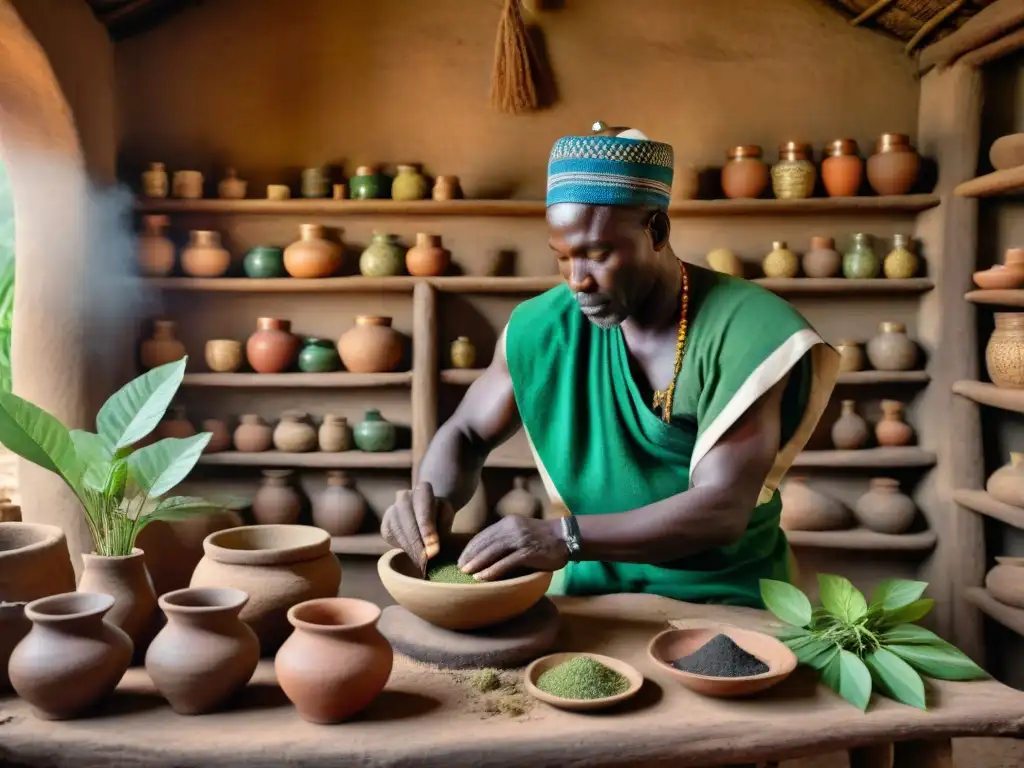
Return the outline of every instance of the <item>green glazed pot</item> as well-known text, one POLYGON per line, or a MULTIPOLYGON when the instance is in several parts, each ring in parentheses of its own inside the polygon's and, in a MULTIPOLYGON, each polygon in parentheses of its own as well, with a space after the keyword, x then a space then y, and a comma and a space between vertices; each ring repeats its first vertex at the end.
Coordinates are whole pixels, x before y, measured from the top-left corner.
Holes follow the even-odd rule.
POLYGON ((361 274, 370 277, 386 277, 400 275, 404 271, 405 255, 406 249, 398 243, 396 235, 374 232, 371 243, 361 254, 359 265, 361 274))
POLYGON ((301 371, 311 373, 319 373, 336 371, 340 369, 341 365, 340 357, 334 343, 329 340, 309 337, 304 340, 298 359, 298 366, 301 371))
POLYGON ((283 249, 279 247, 261 245, 253 248, 244 256, 243 265, 244 271, 247 277, 261 279, 287 277, 283 261, 283 249))
POLYGON ((878 277, 881 270, 881 262, 871 246, 870 238, 867 234, 860 233, 853 235, 853 243, 843 256, 843 274, 848 279, 869 279, 878 277))
POLYGON ((362 166, 357 169, 356 174, 349 179, 349 197, 354 200, 389 198, 391 191, 390 177, 380 173, 376 168, 369 166, 362 166))
POLYGON ((396 430, 394 425, 383 418, 377 409, 366 410, 363 421, 356 425, 353 429, 354 442, 359 449, 366 452, 386 452, 394 449, 396 441, 396 430))
POLYGON ((415 166, 407 165, 397 165, 398 172, 392 183, 391 195, 393 200, 418 200, 425 199, 429 194, 430 188, 426 179, 415 166))

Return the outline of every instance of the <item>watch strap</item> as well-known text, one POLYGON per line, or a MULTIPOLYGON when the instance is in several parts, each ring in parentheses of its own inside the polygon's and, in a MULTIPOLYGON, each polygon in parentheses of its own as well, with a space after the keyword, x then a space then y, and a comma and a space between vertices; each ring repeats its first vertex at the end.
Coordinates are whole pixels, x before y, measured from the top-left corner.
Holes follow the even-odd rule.
POLYGON ((579 524, 574 515, 569 514, 560 518, 562 527, 563 535, 569 554, 569 560, 574 562, 579 561, 581 552, 581 533, 579 524))

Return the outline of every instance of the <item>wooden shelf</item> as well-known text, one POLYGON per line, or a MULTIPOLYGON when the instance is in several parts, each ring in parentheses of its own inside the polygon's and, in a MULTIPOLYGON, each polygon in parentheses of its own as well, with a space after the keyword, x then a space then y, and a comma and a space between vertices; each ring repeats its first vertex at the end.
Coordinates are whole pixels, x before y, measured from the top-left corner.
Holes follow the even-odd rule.
POLYGON ((387 452, 364 452, 356 450, 340 452, 287 453, 275 451, 248 453, 229 451, 201 455, 198 463, 202 465, 334 469, 407 469, 412 467, 412 458, 411 451, 401 450, 387 452))
POLYGON ((756 278, 754 282, 781 296, 798 295, 857 294, 911 294, 927 292, 934 288, 934 282, 928 278, 890 279, 883 278, 869 279, 825 278, 756 278))
POLYGON ((143 278, 144 284, 155 289, 174 291, 236 292, 253 293, 400 293, 411 294, 418 283, 427 283, 439 291, 455 293, 540 293, 556 286, 562 281, 558 275, 514 277, 468 276, 421 278, 406 276, 376 278, 352 276, 311 279, 281 278, 259 279, 233 277, 215 278, 191 278, 187 277, 143 278))
POLYGON ((937 458, 934 453, 914 447, 897 447, 893 448, 880 447, 856 450, 815 450, 805 451, 798 455, 793 464, 793 468, 837 468, 890 469, 899 468, 930 467, 936 464, 937 458))
POLYGON ((1012 389, 999 387, 994 384, 985 382, 962 380, 954 383, 953 392, 981 404, 1009 411, 1024 413, 1024 389, 1012 389))
POLYGON ((1024 290, 974 290, 966 293, 964 298, 968 301, 979 304, 1013 307, 1024 307, 1024 290))
POLYGON ((485 369, 442 369, 439 375, 441 383, 463 386, 468 386, 477 380, 483 373, 485 369))
POLYGON ((970 180, 957 185, 954 190, 955 196, 981 198, 1014 193, 1024 191, 1024 166, 1000 170, 970 180))
POLYGON ((412 372, 375 373, 368 374, 345 372, 332 372, 330 373, 292 373, 270 374, 248 373, 207 373, 185 374, 183 381, 183 386, 204 387, 253 388, 360 388, 393 386, 397 387, 410 386, 412 379, 412 372))
POLYGON ((1004 503, 995 499, 984 490, 973 490, 959 489, 953 491, 953 498, 956 503, 975 512, 991 517, 1013 527, 1024 529, 1024 509, 1004 503))
POLYGON ((786 531, 786 536, 791 545, 795 547, 886 552, 929 552, 936 546, 938 538, 936 533, 930 530, 914 533, 895 535, 878 533, 862 528, 833 531, 786 531))
POLYGON ((392 548, 378 533, 374 532, 343 536, 334 536, 331 540, 331 551, 336 554, 345 555, 370 556, 379 557, 392 548))
MULTIPOLYGON (((843 385, 912 384, 922 384, 927 383, 932 379, 927 371, 881 371, 869 370, 865 371, 849 372, 840 374, 837 383, 843 385)), ((440 382, 447 384, 461 386, 468 386, 477 380, 483 373, 485 369, 441 369, 440 374, 440 382)))
POLYGON ((964 595, 965 599, 991 618, 1017 634, 1024 635, 1024 610, 1012 607, 1000 602, 990 595, 984 587, 975 587, 966 589, 964 595))

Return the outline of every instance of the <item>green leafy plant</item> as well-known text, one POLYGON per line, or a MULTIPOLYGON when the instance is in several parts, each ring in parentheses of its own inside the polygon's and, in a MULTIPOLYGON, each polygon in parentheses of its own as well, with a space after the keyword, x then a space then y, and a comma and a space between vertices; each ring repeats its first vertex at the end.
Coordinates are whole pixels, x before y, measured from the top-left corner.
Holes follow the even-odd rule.
POLYGON ((13 202, 8 175, 0 163, 0 391, 11 391, 11 336, 12 330, 15 269, 14 256, 14 213, 13 202))
POLYGON ((154 520, 172 520, 220 509, 225 505, 194 497, 166 495, 191 472, 212 434, 207 432, 187 438, 166 438, 141 447, 135 447, 152 432, 163 417, 183 379, 187 358, 157 367, 128 383, 108 399, 97 415, 97 432, 70 430, 50 413, 11 393, 0 391, 0 443, 21 457, 56 474, 68 485, 81 503, 97 554, 111 556, 130 555, 138 533, 154 520))
POLYGON ((779 634, 780 639, 793 650, 800 662, 817 670, 826 685, 863 711, 867 708, 873 687, 897 701, 922 709, 927 709, 922 675, 935 679, 960 681, 987 678, 987 674, 962 652, 927 629, 915 624, 931 610, 935 600, 923 597, 927 582, 894 579, 882 582, 873 592, 870 602, 846 579, 836 575, 818 574, 820 606, 815 609, 802 591, 788 583, 764 579, 760 581, 760 591, 766 607, 786 625, 779 634))

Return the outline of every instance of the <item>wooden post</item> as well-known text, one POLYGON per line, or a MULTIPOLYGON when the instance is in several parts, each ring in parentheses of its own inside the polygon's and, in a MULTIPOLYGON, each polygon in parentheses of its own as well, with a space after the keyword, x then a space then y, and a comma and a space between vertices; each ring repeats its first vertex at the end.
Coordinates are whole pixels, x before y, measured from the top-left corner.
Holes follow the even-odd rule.
POLYGON ((416 484, 420 465, 427 448, 437 429, 438 391, 438 346, 436 320, 436 291, 431 285, 424 281, 416 284, 413 293, 413 341, 411 394, 412 464, 412 483, 416 484))
POLYGON ((952 742, 948 739, 936 741, 912 741, 896 743, 895 750, 893 768, 954 768, 952 749, 952 742))

